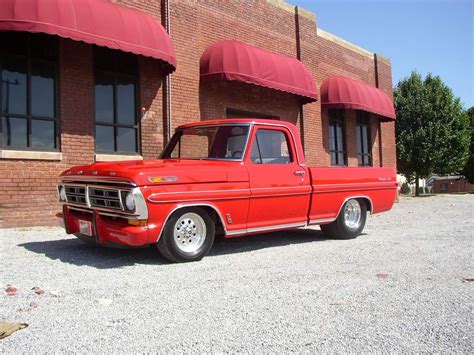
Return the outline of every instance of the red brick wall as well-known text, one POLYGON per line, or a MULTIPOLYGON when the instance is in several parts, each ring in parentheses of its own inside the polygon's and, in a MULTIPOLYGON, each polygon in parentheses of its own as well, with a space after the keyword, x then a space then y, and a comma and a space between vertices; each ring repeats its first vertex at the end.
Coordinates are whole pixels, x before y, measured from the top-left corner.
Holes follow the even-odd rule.
POLYGON ((67 165, 78 165, 90 163, 94 158, 94 114, 93 101, 94 97, 93 58, 93 50, 91 46, 81 42, 76 42, 68 40, 60 40, 59 65, 60 69, 59 78, 61 134, 61 151, 63 155, 63 163, 67 165))
MULTIPOLYGON (((315 22, 301 11, 296 23, 294 9, 277 6, 263 0, 245 1, 206 1, 172 0, 171 5, 171 33, 177 56, 178 68, 171 78, 172 107, 172 127, 194 120, 224 117, 226 108, 269 114, 294 123, 300 128, 300 101, 296 96, 274 90, 236 82, 210 82, 201 84, 199 80, 199 59, 204 50, 214 42, 224 39, 236 39, 274 52, 297 57, 297 33, 299 32, 301 59, 312 75, 318 88, 326 77, 333 75, 344 75, 375 86, 375 67, 373 58, 333 41, 318 36, 315 22)), ((59 211, 55 188, 58 174, 69 166, 94 162, 93 71, 93 47, 84 43, 60 38, 59 93, 62 161, 40 161, 0 160, 0 227, 46 225, 55 223, 54 214, 59 211)), ((155 60, 139 57, 139 88, 140 106, 143 110, 140 121, 141 153, 144 159, 155 158, 161 150, 164 142, 163 76, 155 60)), ((321 114, 321 104, 317 102, 304 105, 302 111, 305 146, 308 164, 321 166, 330 164, 329 155, 327 113, 321 114)), ((374 165, 396 166, 394 122, 382 123, 380 132, 377 118, 372 116, 371 121, 374 165), (382 141, 382 158, 379 154, 379 133, 382 141)), ((148 12, 160 22, 162 17, 161 2, 157 0, 116 0, 116 2, 148 12)), ((357 165, 355 134, 355 113, 349 110, 346 125, 349 165, 357 165)), ((392 95, 391 68, 388 62, 379 59, 378 68, 379 88, 392 95)))
MULTIPOLYGON (((208 119, 225 117, 227 108, 271 115, 296 124, 300 105, 299 99, 294 95, 249 84, 231 81, 217 81, 204 83, 200 85, 200 98, 199 102, 201 119, 208 119)), ((191 116, 189 120, 194 119, 191 116)))
MULTIPOLYGON (((302 124, 304 128, 304 137, 303 137, 306 159, 308 165, 329 165, 329 154, 322 149, 323 143, 323 123, 321 117, 321 106, 319 101, 304 105, 302 112, 302 124)), ((299 33, 301 54, 300 59, 305 65, 311 73, 316 83, 318 94, 321 83, 318 79, 319 62, 318 53, 318 40, 316 26, 313 20, 301 15, 299 9, 298 13, 297 22, 299 33)))
MULTIPOLYGON (((387 122, 381 122, 382 146, 382 162, 383 166, 387 166, 396 168, 396 153, 395 130, 395 121, 391 121, 387 122)), ((377 63, 378 63, 379 88, 392 98, 393 97, 391 65, 383 60, 378 59, 377 63)))
POLYGON ((156 159, 163 147, 163 143, 164 139, 163 135, 164 129, 162 117, 163 117, 163 91, 162 89, 164 77, 160 71, 159 67, 154 59, 140 57, 139 63, 140 95, 140 125, 141 147, 141 153, 144 159, 156 159))

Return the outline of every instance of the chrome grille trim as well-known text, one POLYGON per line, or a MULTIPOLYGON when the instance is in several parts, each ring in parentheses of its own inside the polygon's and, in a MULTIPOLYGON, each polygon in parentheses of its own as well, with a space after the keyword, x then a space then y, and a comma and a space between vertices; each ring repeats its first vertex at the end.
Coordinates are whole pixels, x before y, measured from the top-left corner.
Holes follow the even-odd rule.
POLYGON ((61 183, 69 183, 73 184, 77 183, 80 184, 82 183, 87 184, 88 182, 102 184, 100 183, 109 184, 115 184, 113 185, 122 184, 132 186, 134 187, 137 186, 136 183, 131 180, 125 178, 115 177, 91 176, 66 175, 60 177, 61 183))
POLYGON ((60 201, 72 209, 83 209, 91 212, 94 210, 107 213, 106 215, 124 218, 141 219, 148 219, 148 211, 146 202, 141 191, 138 187, 125 186, 121 187, 113 187, 101 185, 69 183, 62 181, 58 187, 58 190, 62 185, 66 191, 66 201, 60 201), (122 194, 131 192, 136 200, 136 207, 134 211, 129 211, 125 209, 122 194))
POLYGON ((92 208, 122 211, 120 212, 128 213, 124 207, 120 195, 124 192, 130 192, 132 189, 124 189, 108 187, 104 187, 99 185, 72 185, 65 183, 63 185, 65 189, 68 204, 85 206, 92 208))
POLYGON ((86 187, 85 186, 77 185, 64 185, 66 196, 66 200, 71 203, 73 204, 82 205, 86 206, 87 204, 86 191, 86 187))
POLYGON ((93 213, 93 211, 89 209, 85 208, 80 208, 71 206, 67 206, 72 210, 74 210, 87 213, 93 213))
POLYGON ((124 207, 121 201, 120 196, 123 190, 110 188, 100 188, 96 187, 88 186, 88 200, 91 207, 95 207, 104 208, 114 209, 124 211, 124 207))
POLYGON ((91 197, 89 197, 89 200, 92 208, 93 207, 106 208, 119 210, 123 210, 123 208, 121 205, 119 200, 103 198, 91 197))

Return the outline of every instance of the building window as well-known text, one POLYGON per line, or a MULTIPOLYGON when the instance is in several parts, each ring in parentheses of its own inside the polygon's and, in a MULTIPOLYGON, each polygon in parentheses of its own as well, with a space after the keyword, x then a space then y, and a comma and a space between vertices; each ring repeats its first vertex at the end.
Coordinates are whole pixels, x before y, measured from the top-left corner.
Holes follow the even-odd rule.
POLYGON ((336 166, 343 166, 347 165, 346 158, 347 157, 345 143, 345 127, 344 112, 341 110, 329 110, 329 135, 330 151, 331 165, 336 166))
POLYGON ((113 153, 134 154, 138 153, 138 145, 137 98, 138 67, 136 55, 99 47, 95 47, 94 51, 95 85, 95 150, 99 153, 113 153))
POLYGON ((49 151, 54 151, 59 149, 57 109, 57 71, 58 43, 56 37, 42 34, 34 34, 15 32, 1 32, 0 37, 0 78, 1 82, 0 89, 1 114, 0 131, 0 147, 10 149, 49 151))
POLYGON ((372 166, 372 160, 370 130, 370 117, 368 112, 362 111, 357 111, 357 123, 356 127, 357 131, 357 148, 358 166, 372 166))
POLYGON ((274 119, 278 120, 280 118, 277 116, 266 114, 255 112, 241 110, 229 108, 227 108, 226 111, 226 118, 259 118, 270 119, 274 119))
POLYGON ((448 190, 448 183, 441 183, 440 186, 440 191, 443 192, 447 192, 448 190))

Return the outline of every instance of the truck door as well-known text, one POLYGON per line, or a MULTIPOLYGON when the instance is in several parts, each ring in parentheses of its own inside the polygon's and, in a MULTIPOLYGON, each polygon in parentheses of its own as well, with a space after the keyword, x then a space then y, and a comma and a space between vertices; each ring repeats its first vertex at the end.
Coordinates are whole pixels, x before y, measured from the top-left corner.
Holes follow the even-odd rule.
POLYGON ((274 229, 298 227, 303 226, 306 222, 311 190, 308 169, 299 165, 293 140, 289 131, 285 127, 261 126, 256 126, 251 137, 249 151, 246 158, 246 164, 249 175, 251 192, 247 225, 248 232, 256 232, 274 229))

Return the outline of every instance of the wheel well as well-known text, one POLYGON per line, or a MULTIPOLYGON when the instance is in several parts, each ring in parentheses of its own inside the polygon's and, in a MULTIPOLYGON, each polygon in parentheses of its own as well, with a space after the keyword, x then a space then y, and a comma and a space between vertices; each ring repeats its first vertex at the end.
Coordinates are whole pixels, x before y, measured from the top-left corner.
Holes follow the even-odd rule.
POLYGON ((362 203, 365 203, 366 208, 369 213, 372 214, 373 209, 372 203, 369 198, 365 197, 359 197, 355 199, 362 203))
POLYGON ((199 205, 185 205, 181 206, 173 211, 173 213, 174 213, 185 208, 189 208, 196 207, 200 208, 207 212, 211 219, 214 223, 216 228, 216 235, 225 235, 226 231, 225 227, 223 223, 222 217, 218 211, 217 213, 217 209, 212 206, 208 205, 201 205, 197 204, 199 205))
POLYGON ((225 228, 223 224, 222 218, 215 208, 214 208, 210 206, 205 205, 201 206, 195 206, 201 208, 206 211, 214 222, 216 227, 216 235, 225 235, 225 228))

